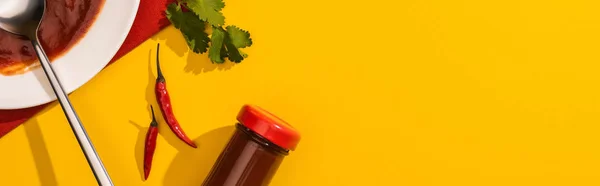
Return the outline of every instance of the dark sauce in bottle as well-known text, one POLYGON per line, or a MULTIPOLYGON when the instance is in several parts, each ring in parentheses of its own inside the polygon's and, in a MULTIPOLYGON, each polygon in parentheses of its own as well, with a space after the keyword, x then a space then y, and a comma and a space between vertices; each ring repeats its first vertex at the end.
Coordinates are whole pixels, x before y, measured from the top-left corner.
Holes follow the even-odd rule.
POLYGON ((282 120, 267 112, 257 107, 246 105, 240 112, 238 119, 240 123, 236 124, 236 129, 229 142, 219 157, 208 176, 204 181, 203 186, 267 186, 270 182, 283 160, 288 154, 290 150, 294 150, 300 139, 299 133, 289 125, 282 120))

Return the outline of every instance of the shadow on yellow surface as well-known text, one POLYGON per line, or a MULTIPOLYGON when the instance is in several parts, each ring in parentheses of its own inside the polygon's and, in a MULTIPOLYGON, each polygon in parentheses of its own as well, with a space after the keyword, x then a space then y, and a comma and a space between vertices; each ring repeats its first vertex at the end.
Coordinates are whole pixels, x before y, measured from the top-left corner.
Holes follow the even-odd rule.
POLYGON ((143 165, 145 141, 146 135, 149 127, 143 127, 143 125, 141 125, 135 122, 130 120, 129 122, 133 125, 139 130, 138 135, 135 146, 134 154, 135 156, 137 166, 139 171, 140 178, 143 182, 144 178, 144 173, 143 169, 144 169, 143 165))
POLYGON ((218 128, 202 135, 194 140, 198 147, 197 149, 188 148, 179 151, 171 163, 164 177, 164 185, 201 185, 203 181, 208 174, 214 163, 231 136, 235 128, 234 126, 228 126, 226 127, 218 128))
MULTIPOLYGON (((209 72, 216 70, 228 70, 232 68, 236 63, 228 61, 222 64, 216 64, 211 62, 208 56, 208 52, 201 54, 197 54, 193 52, 188 48, 187 44, 184 39, 176 38, 172 37, 182 37, 178 30, 174 28, 168 28, 162 31, 165 32, 171 32, 168 34, 158 34, 158 40, 164 40, 165 45, 167 46, 180 57, 184 57, 187 53, 187 63, 184 69, 185 72, 190 73, 197 75, 202 73, 209 72)), ((170 61, 164 61, 166 63, 170 61)))
POLYGON ((56 177, 50 156, 39 125, 38 121, 34 118, 32 119, 24 125, 25 132, 27 137, 29 141, 29 145, 31 149, 36 167, 37 172, 39 176, 40 183, 45 186, 53 186, 57 185, 56 177))
MULTIPOLYGON (((156 50, 150 50, 149 52, 148 61, 149 65, 148 66, 148 73, 147 71, 148 77, 146 91, 146 100, 148 104, 147 106, 148 110, 151 106, 149 105, 156 106, 155 111, 156 113, 157 111, 160 116, 159 108, 156 100, 155 91, 156 78, 158 78, 154 75, 153 68, 151 67, 156 66, 156 60, 155 62, 156 56, 156 50)), ((151 115, 147 115, 149 116, 147 117, 151 119, 151 115)))
POLYGON ((202 54, 190 53, 188 56, 187 60, 187 64, 185 67, 184 71, 186 72, 190 72, 197 75, 197 74, 214 71, 215 70, 219 70, 224 71, 229 70, 234 67, 236 63, 225 60, 225 63, 221 64, 216 64, 211 62, 209 58, 207 53, 202 54))

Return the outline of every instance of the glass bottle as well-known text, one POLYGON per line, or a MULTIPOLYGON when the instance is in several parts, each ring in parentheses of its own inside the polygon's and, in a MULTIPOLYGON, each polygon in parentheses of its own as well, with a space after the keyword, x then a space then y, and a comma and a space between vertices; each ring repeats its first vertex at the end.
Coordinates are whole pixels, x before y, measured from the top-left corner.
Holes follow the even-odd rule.
POLYGON ((276 172, 284 158, 288 155, 290 151, 295 149, 300 139, 300 135, 298 131, 281 119, 270 113, 256 106, 249 105, 245 105, 239 113, 237 118, 239 122, 236 125, 236 129, 230 140, 220 155, 202 186, 267 186, 276 172))

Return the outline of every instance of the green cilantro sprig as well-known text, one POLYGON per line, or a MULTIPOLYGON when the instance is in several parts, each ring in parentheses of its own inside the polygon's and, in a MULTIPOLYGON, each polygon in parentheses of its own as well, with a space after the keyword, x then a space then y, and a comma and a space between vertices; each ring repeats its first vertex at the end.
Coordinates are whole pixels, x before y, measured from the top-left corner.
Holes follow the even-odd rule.
POLYGON ((243 53, 240 49, 252 46, 252 40, 249 32, 241 29, 235 26, 224 26, 225 22, 225 18, 221 11, 226 4, 222 0, 179 0, 168 5, 166 12, 166 16, 175 27, 180 30, 189 47, 193 52, 202 54, 208 51, 208 56, 213 63, 224 63, 226 58, 231 62, 239 63, 247 57, 247 54, 243 53), (212 29, 212 33, 209 39, 209 34, 207 34, 205 29, 207 25, 212 29), (183 7, 190 11, 184 11, 183 7))

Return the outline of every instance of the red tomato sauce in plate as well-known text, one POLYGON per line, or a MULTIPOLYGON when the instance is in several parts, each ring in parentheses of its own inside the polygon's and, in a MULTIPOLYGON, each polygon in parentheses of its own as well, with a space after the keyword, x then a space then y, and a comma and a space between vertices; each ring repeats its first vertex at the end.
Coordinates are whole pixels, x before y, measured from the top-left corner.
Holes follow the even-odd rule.
MULTIPOLYGON (((89 27, 92 25, 105 0, 47 0, 46 11, 44 16, 38 33, 43 47, 48 56, 51 60, 55 59, 75 45, 87 32, 89 27)), ((21 74, 27 72, 35 67, 39 66, 37 62, 37 57, 30 41, 20 36, 14 35, 5 31, 0 29, 0 75, 10 75, 21 74)))

